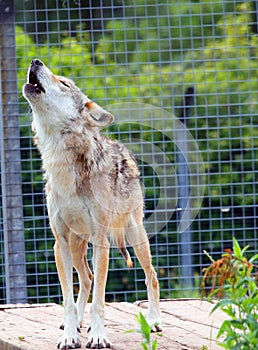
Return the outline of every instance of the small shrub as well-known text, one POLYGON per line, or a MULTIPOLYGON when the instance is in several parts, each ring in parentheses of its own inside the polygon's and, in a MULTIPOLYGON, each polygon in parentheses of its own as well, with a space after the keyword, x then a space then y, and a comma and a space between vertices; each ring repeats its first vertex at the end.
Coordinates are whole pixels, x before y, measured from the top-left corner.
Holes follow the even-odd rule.
POLYGON ((150 338, 152 328, 151 327, 146 320, 143 314, 140 311, 139 315, 136 315, 136 318, 140 328, 136 330, 128 330, 127 333, 132 332, 137 332, 141 334, 143 339, 143 340, 141 343, 143 349, 146 350, 156 350, 158 345, 157 340, 151 341, 151 336, 150 338))
POLYGON ((211 259, 212 263, 209 267, 204 269, 204 276, 202 280, 202 286, 203 290, 208 279, 212 278, 212 290, 208 297, 213 298, 216 294, 220 299, 212 309, 211 313, 218 309, 224 312, 229 318, 222 323, 218 333, 217 338, 224 336, 223 341, 218 344, 225 349, 238 350, 258 350, 258 277, 254 272, 257 267, 253 262, 258 259, 258 253, 248 260, 245 255, 248 246, 241 249, 237 240, 233 239, 233 251, 227 250, 220 260, 215 261, 205 252, 207 256, 211 259))

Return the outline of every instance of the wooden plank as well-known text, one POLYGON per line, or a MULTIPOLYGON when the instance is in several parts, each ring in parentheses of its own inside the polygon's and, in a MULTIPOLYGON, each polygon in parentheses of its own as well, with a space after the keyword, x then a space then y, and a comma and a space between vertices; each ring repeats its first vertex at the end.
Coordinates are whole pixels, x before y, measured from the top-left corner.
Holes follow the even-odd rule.
MULTIPOLYGON (((158 343, 158 349, 165 350, 199 350, 205 345, 211 350, 215 350, 220 349, 215 340, 218 329, 225 317, 219 311, 209 317, 210 310, 214 306, 207 302, 194 299, 161 301, 161 308, 164 325, 164 329, 161 336, 154 334, 151 335, 152 339, 157 339, 158 343)), ((54 304, 24 305, 16 304, 18 305, 4 305, 0 306, 0 350, 52 350, 56 349, 56 344, 63 331, 59 329, 63 319, 63 308, 59 305, 54 304)), ((135 317, 140 311, 146 314, 146 309, 148 305, 148 301, 143 301, 136 304, 124 303, 107 303, 105 310, 105 324, 106 332, 113 345, 113 350, 124 350, 128 348, 135 350, 142 350, 141 344, 141 336, 138 332, 130 333, 124 333, 130 329, 137 329, 138 327, 135 317)), ((85 347, 88 327, 90 305, 87 305, 81 335, 82 347, 85 347)))

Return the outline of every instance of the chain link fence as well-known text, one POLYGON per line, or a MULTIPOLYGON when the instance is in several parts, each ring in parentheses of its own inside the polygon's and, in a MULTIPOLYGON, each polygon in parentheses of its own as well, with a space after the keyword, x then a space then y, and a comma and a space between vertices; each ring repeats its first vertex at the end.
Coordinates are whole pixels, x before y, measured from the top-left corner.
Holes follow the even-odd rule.
MULTIPOLYGON (((145 209, 146 227, 149 233, 154 265, 158 273, 162 298, 198 296, 203 267, 210 263, 202 250, 206 250, 215 258, 232 245, 232 238, 236 236, 241 246, 249 245, 250 255, 258 251, 257 230, 258 129, 257 124, 258 105, 257 101, 258 79, 257 67, 258 49, 258 1, 238 1, 120 0, 74 1, 70 0, 22 1, 0 0, 1 33, 0 136, 1 151, 0 234, 0 302, 63 302, 54 260, 53 248, 54 240, 50 230, 45 205, 44 186, 39 155, 33 144, 31 129, 31 113, 21 91, 26 79, 26 73, 32 59, 39 58, 57 74, 70 77, 91 98, 115 114, 116 122, 104 133, 125 143, 133 150, 139 163, 146 202, 145 209)), ((135 268, 129 271, 117 250, 112 247, 106 297, 110 301, 130 301, 146 298, 143 272, 134 257, 135 268)), ((88 259, 93 254, 90 248, 88 259)), ((76 286, 77 276, 75 272, 74 277, 76 286)))

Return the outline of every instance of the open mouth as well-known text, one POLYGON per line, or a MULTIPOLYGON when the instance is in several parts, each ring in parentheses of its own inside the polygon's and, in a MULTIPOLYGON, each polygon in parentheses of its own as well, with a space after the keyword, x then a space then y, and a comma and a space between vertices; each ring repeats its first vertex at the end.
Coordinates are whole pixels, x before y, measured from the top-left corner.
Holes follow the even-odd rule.
POLYGON ((34 87, 36 92, 39 93, 44 92, 45 94, 45 90, 38 79, 35 73, 31 70, 30 69, 29 76, 29 84, 32 84, 34 87))

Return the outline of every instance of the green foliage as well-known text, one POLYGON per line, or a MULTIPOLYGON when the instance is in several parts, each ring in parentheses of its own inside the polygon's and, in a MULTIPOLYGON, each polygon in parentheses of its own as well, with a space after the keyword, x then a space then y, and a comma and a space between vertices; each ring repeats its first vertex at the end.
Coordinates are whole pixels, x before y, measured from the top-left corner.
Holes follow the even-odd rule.
POLYGON ((94 42, 98 40, 104 21, 112 16, 117 16, 122 15, 123 9, 121 5, 121 0, 114 0, 110 1, 94 0, 93 4, 91 0, 83 0, 83 2, 75 0, 71 1, 65 0, 47 0, 43 1, 27 0, 26 1, 14 0, 16 15, 16 20, 23 29, 24 31, 28 32, 33 40, 41 45, 46 43, 50 44, 54 43, 55 45, 60 39, 60 33, 68 33, 72 36, 76 31, 83 21, 84 30, 88 31, 94 42), (99 17, 101 11, 101 20, 99 17))
POLYGON ((208 346, 204 345, 203 345, 200 350, 208 350, 208 346))
POLYGON ((223 255, 221 260, 216 261, 212 260, 211 268, 216 279, 218 276, 218 287, 211 291, 210 298, 217 294, 225 293, 226 297, 218 302, 211 311, 212 313, 219 309, 225 313, 229 318, 222 323, 218 333, 217 338, 224 336, 223 341, 219 343, 222 348, 233 350, 254 350, 258 348, 258 284, 257 275, 254 275, 254 269, 258 267, 252 263, 258 259, 258 254, 249 259, 245 256, 248 246, 241 249, 237 240, 234 237, 233 248, 233 253, 229 252, 223 255))
POLYGON ((132 63, 138 64, 161 62, 170 65, 171 62, 181 60, 183 52, 187 52, 200 47, 204 43, 200 38, 200 33, 203 33, 203 39, 206 43, 211 36, 220 34, 216 30, 216 23, 220 19, 223 12, 226 13, 234 9, 234 5, 230 3, 224 4, 222 0, 218 1, 214 4, 210 1, 198 1, 180 2, 173 0, 167 5, 160 3, 158 5, 156 0, 148 0, 148 7, 145 0, 137 1, 137 7, 134 0, 128 0, 123 20, 110 21, 106 27, 105 33, 98 46, 96 53, 97 61, 109 63, 115 62, 119 64, 132 64, 133 69, 137 68, 132 63))
POLYGON ((151 327, 148 323, 146 319, 142 313, 140 311, 139 315, 136 315, 136 319, 140 327, 138 330, 130 330, 126 332, 128 333, 133 332, 137 332, 141 334, 143 339, 143 340, 141 343, 143 349, 146 350, 156 350, 158 345, 157 341, 156 339, 152 341, 150 336, 151 334, 151 327))
MULTIPOLYGON (((55 38, 46 44, 48 36, 36 42, 18 26, 16 33, 17 67, 20 108, 23 180, 25 218, 43 217, 42 193, 43 185, 40 160, 36 150, 31 150, 31 133, 28 124, 29 120, 27 103, 23 99, 21 91, 26 78, 26 72, 31 60, 36 57, 40 58, 57 74, 69 76, 93 99, 103 106, 121 101, 138 101, 160 106, 173 106, 175 111, 180 106, 184 89, 193 85, 197 93, 195 115, 189 121, 189 129, 198 143, 204 159, 208 177, 207 196, 204 200, 204 207, 212 209, 200 212, 200 221, 193 223, 193 229, 201 233, 195 235, 194 239, 204 242, 216 250, 216 244, 220 245, 222 230, 224 239, 232 240, 232 226, 242 234, 243 218, 245 216, 246 238, 252 237, 256 226, 253 219, 256 206, 254 193, 258 193, 258 185, 255 177, 258 159, 258 130, 255 119, 258 113, 257 96, 250 91, 257 91, 258 73, 257 69, 258 45, 258 36, 250 34, 249 24, 252 20, 250 13, 251 2, 234 3, 222 1, 190 1, 186 2, 170 1, 168 5, 158 4, 156 0, 148 0, 148 7, 145 0, 137 1, 137 6, 133 6, 134 1, 127 0, 123 19, 109 21, 105 20, 105 29, 100 39, 92 43, 90 33, 81 27, 74 28, 74 37, 67 32, 51 29, 55 38), (221 217, 220 207, 235 208, 231 212, 221 217)), ((161 290, 172 290, 172 283, 179 284, 178 277, 179 271, 171 267, 179 264, 176 257, 178 238, 171 234, 169 243, 167 236, 161 234, 156 238, 159 245, 157 266, 172 266, 166 270, 160 267, 161 290)), ((28 268, 33 276, 33 262, 37 259, 39 270, 42 271, 42 285, 46 285, 48 281, 43 281, 47 274, 43 275, 48 258, 44 255, 46 250, 50 255, 51 241, 46 248, 44 228, 45 224, 36 219, 32 222, 27 219, 25 223, 26 244, 28 251, 38 250, 39 254, 28 256, 28 268), (37 231, 38 243, 34 244, 34 231, 37 231)), ((156 179, 152 180, 151 175, 144 178, 147 197, 147 210, 155 207, 154 185, 157 185, 156 179)), ((152 142, 152 136, 158 145, 164 144, 161 133, 146 133, 145 140, 152 142)), ((111 132, 116 139, 121 133, 127 135, 127 126, 119 125, 118 129, 112 126, 111 132)), ((127 290, 128 286, 134 285, 133 276, 128 275, 128 281, 119 285, 119 289, 127 290)), ((176 233, 176 217, 169 224, 169 232, 176 233)), ((171 163, 173 161, 173 150, 169 150, 171 163)), ((171 297, 165 291, 161 297, 171 297)), ((27 16, 32 16, 33 11, 28 11, 27 16)), ((35 282, 29 276, 29 283, 35 282)), ((55 25, 55 21, 51 21, 51 26, 55 25)))
POLYGON ((23 336, 18 336, 18 340, 21 341, 25 341, 25 337, 23 336))

